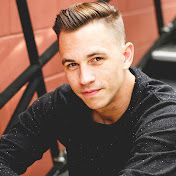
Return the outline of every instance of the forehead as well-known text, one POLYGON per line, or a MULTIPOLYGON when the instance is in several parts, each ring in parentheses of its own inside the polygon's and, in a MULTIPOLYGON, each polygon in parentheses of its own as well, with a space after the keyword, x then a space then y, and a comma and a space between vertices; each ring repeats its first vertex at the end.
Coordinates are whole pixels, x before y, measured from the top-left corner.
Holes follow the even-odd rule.
POLYGON ((74 31, 68 32, 62 31, 60 34, 59 38, 59 42, 60 54, 66 56, 64 55, 69 55, 81 53, 87 54, 91 52, 100 51, 104 52, 108 51, 113 47, 117 46, 119 42, 118 40, 117 33, 111 28, 105 24, 101 22, 92 22, 74 31))

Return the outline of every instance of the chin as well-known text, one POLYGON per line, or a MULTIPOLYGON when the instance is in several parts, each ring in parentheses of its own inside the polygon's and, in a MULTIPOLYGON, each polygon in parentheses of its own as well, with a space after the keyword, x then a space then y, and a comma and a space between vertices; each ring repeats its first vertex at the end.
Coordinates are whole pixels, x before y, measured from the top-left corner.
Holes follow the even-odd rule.
POLYGON ((85 103, 90 109, 95 110, 101 109, 105 107, 106 105, 102 103, 95 103, 85 102, 85 103))

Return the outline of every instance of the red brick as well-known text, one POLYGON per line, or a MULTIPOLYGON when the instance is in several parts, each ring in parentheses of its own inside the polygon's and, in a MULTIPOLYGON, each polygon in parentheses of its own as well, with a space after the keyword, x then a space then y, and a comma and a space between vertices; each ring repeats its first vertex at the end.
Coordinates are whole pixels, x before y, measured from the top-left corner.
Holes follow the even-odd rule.
POLYGON ((1 0, 0 5, 0 36, 8 35, 10 32, 10 0, 1 0))
POLYGON ((15 35, 7 37, 1 38, 0 39, 0 62, 1 77, 0 82, 0 92, 6 88, 12 81, 13 80, 17 77, 27 68, 29 64, 28 57, 26 49, 26 46, 22 35, 15 35))
POLYGON ((48 0, 42 1, 44 0, 28 0, 28 4, 30 12, 31 18, 33 24, 34 30, 36 29, 40 29, 48 27, 51 27, 53 24, 53 20, 55 16, 57 9, 57 0, 51 0, 53 1, 48 0))
POLYGON ((162 6, 163 10, 163 13, 164 21, 166 25, 174 19, 176 15, 176 1, 174 0, 175 1, 171 0, 166 1, 168 2, 164 1, 163 2, 163 8, 162 6))
POLYGON ((148 10, 142 12, 124 16, 125 25, 127 37, 127 40, 133 42, 136 48, 137 48, 149 41, 154 41, 157 37, 158 36, 157 31, 156 22, 155 18, 154 13, 152 10, 148 10))
POLYGON ((140 62, 144 55, 152 45, 153 43, 153 41, 151 41, 147 43, 141 47, 135 49, 135 51, 133 63, 132 65, 135 66, 140 62))
POLYGON ((151 8, 153 5, 153 0, 131 0, 133 1, 125 0, 111 0, 111 2, 110 0, 111 4, 115 5, 120 11, 124 13, 124 12, 128 13, 130 11, 135 11, 139 9, 142 10, 140 9, 144 9, 151 8))
MULTIPOLYGON (((35 34, 36 43, 38 48, 39 54, 40 55, 55 41, 57 40, 56 36, 52 29, 45 29, 43 30, 37 31, 35 34)), ((43 68, 44 76, 46 77, 51 76, 60 72, 63 71, 63 67, 61 63, 61 61, 59 57, 58 52, 43 68)))
POLYGON ((64 83, 67 83, 66 76, 65 78, 65 73, 63 72, 61 73, 60 73, 56 75, 46 78, 45 81, 47 89, 47 91, 49 91, 53 90, 59 86, 64 83))
POLYGON ((0 115, 1 119, 0 128, 0 134, 2 134, 8 124, 11 117, 21 97, 25 89, 26 85, 22 87, 8 102, 1 110, 0 108, 0 115))
POLYGON ((41 160, 37 161, 31 166, 29 167, 25 173, 26 174, 21 175, 24 176, 43 176, 44 174, 45 172, 45 174, 49 172, 52 167, 52 161, 50 153, 50 151, 46 151, 48 152, 45 152, 41 160))
POLYGON ((70 0, 64 1, 64 4, 63 1, 58 0, 57 2, 58 12, 62 9, 64 9, 68 7, 72 4, 78 3, 81 2, 93 2, 90 0, 70 0))

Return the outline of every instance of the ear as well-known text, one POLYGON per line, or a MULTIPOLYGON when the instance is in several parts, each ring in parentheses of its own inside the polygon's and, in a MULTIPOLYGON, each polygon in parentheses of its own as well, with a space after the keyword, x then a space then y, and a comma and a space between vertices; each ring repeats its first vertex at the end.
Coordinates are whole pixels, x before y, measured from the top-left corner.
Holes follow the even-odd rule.
POLYGON ((129 69, 129 68, 131 65, 133 61, 134 53, 134 45, 130 42, 128 42, 124 45, 123 50, 124 64, 124 69, 129 69))

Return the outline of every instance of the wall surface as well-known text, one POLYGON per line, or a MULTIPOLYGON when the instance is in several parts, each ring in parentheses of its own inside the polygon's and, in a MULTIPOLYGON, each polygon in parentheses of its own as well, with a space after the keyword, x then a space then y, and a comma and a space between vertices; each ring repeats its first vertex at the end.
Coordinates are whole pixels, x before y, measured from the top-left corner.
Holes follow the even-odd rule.
MULTIPOLYGON (((1 75, 0 80, 0 93, 29 66, 29 61, 25 43, 21 27, 15 0, 0 0, 0 72, 1 75)), ((136 65, 147 50, 158 37, 153 0, 112 0, 109 2, 120 9, 124 18, 127 36, 127 41, 133 42, 135 46, 135 57, 133 65, 136 65)), ((60 9, 65 8, 71 4, 77 2, 85 2, 85 0, 63 0, 65 1, 57 0, 27 0, 28 4, 32 23, 39 54, 41 55, 52 42, 56 40, 56 37, 51 28, 55 19, 56 14, 58 13, 60 9)), ((66 81, 58 54, 56 54, 48 64, 43 69, 47 91, 50 91, 66 81)), ((0 134, 2 134, 24 90, 25 86, 0 110, 0 134)), ((36 162, 33 166, 28 169, 25 175, 38 176, 44 176, 52 166, 51 157, 49 152, 46 152, 41 160, 36 162)), ((176 14, 176 0, 162 0, 165 25, 168 24, 176 14)))

